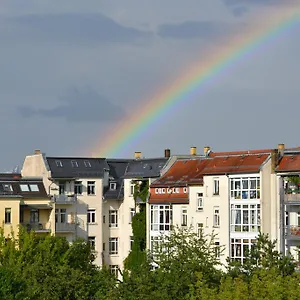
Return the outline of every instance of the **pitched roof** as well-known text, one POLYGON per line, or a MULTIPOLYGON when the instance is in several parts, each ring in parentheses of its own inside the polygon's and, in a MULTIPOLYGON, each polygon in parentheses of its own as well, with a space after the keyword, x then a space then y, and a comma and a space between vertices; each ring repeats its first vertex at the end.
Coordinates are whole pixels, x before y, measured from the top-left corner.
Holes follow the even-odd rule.
POLYGON ((43 183, 42 179, 12 178, 0 178, 0 197, 11 198, 17 197, 24 198, 39 198, 39 199, 43 198, 48 199, 48 196, 43 183))
POLYGON ((214 152, 210 151, 208 155, 209 157, 224 156, 244 155, 255 154, 269 154, 271 153, 273 149, 260 149, 256 150, 247 150, 237 151, 219 152, 214 152))
POLYGON ((251 173, 255 173, 259 172, 262 165, 270 156, 269 154, 251 154, 247 155, 219 156, 203 159, 177 160, 163 176, 151 184, 151 187, 157 187, 180 186, 195 184, 203 184, 203 176, 206 175, 240 174, 251 173))
POLYGON ((148 159, 138 159, 130 161, 127 169, 124 176, 126 178, 153 178, 158 177, 160 176, 160 172, 165 165, 168 160, 168 158, 150 158, 148 159))
POLYGON ((300 173, 300 153, 297 153, 289 155, 284 155, 281 159, 276 169, 277 172, 293 172, 299 171, 300 173))
MULTIPOLYGON (((153 182, 151 186, 155 187, 162 186, 183 186, 189 183, 190 179, 195 177, 195 176, 203 169, 199 167, 203 164, 201 159, 179 159, 181 160, 177 160, 163 176, 154 182, 153 182)), ((200 183, 203 180, 199 180, 200 183)))
POLYGON ((69 157, 46 157, 51 173, 52 178, 99 178, 103 177, 104 173, 104 169, 109 169, 108 165, 105 158, 99 158, 69 157))

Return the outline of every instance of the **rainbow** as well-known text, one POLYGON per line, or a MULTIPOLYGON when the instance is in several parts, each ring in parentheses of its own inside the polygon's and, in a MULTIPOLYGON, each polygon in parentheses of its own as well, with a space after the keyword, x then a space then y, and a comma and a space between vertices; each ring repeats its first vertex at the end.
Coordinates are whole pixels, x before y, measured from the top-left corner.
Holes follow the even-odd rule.
POLYGON ((154 130, 153 127, 158 126, 167 117, 172 115, 171 112, 184 105, 205 89, 205 87, 219 77, 237 62, 245 59, 247 55, 252 53, 256 50, 295 25, 299 19, 299 5, 288 5, 272 10, 268 10, 261 20, 253 19, 255 25, 226 41, 226 46, 222 45, 217 52, 211 53, 203 57, 190 68, 186 71, 176 80, 165 86, 151 97, 145 100, 128 116, 119 122, 106 134, 107 138, 98 143, 94 149, 97 156, 108 157, 116 157, 127 149, 140 142, 143 136, 154 130))

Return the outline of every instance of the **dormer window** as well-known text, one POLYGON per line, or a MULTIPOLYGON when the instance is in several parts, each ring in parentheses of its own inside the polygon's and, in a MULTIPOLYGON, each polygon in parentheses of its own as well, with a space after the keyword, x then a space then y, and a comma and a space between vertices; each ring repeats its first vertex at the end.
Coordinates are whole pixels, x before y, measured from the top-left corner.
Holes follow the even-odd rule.
POLYGON ((116 182, 111 182, 110 185, 110 190, 116 190, 117 186, 116 182))
POLYGON ((74 160, 72 160, 71 163, 72 167, 78 167, 78 162, 74 160))
POLYGON ((91 165, 90 161, 86 160, 84 162, 85 167, 89 167, 90 169, 91 165))
POLYGON ((60 160, 56 160, 55 162, 57 167, 63 167, 63 165, 61 161, 60 160))
POLYGON ((30 191, 29 188, 28 184, 20 184, 20 187, 21 191, 25 192, 29 192, 30 191))
POLYGON ((12 192, 13 191, 12 186, 11 184, 2 184, 3 188, 3 191, 6 192, 12 192))

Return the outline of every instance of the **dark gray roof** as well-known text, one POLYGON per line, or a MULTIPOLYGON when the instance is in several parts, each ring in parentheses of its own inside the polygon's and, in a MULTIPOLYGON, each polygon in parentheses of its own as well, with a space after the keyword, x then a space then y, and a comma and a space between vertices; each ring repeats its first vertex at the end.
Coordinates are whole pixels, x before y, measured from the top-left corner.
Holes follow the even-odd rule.
POLYGON ((108 165, 105 158, 95 158, 73 157, 46 157, 50 169, 52 178, 102 178, 104 174, 104 169, 109 169, 108 165))
POLYGON ((161 169, 164 167, 168 160, 168 158, 150 158, 148 159, 140 159, 134 160, 129 162, 129 165, 124 177, 127 178, 152 178, 159 177, 161 169))
POLYGON ((110 171, 109 172, 109 178, 110 178, 108 187, 105 187, 104 192, 104 197, 107 199, 123 199, 124 195, 124 178, 123 180, 126 171, 131 160, 121 159, 107 159, 107 162, 109 166, 110 171), (116 183, 116 189, 110 189, 110 183, 116 183))
POLYGON ((48 198, 42 179, 33 179, 13 177, 0 176, 0 197, 11 198, 9 197, 32 198, 40 198, 38 199, 48 198))

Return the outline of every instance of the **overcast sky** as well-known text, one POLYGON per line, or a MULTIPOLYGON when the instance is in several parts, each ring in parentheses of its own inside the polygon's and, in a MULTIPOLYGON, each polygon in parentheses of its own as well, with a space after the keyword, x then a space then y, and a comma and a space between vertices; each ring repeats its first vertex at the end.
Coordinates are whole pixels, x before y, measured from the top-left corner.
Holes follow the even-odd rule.
MULTIPOLYGON (((99 141, 99 148, 105 135, 109 135, 117 120, 131 113, 136 105, 181 75, 182 71, 201 58, 202 50, 212 46, 221 38, 225 40, 238 31, 250 26, 249 15, 259 14, 262 9, 273 9, 284 1, 274 0, 154 0, 149 1, 133 0, 2 0, 0 8, 0 92, 1 98, 0 121, 2 136, 0 166, 0 171, 9 171, 35 149, 40 149, 48 155, 85 155, 99 141)), ((235 66, 203 93, 190 101, 181 111, 173 112, 164 122, 136 145, 120 154, 124 157, 132 157, 135 150, 142 151, 145 156, 160 156, 165 148, 170 148, 173 153, 187 153, 190 146, 197 146, 200 153, 206 144, 217 150, 228 150, 273 147, 282 142, 290 146, 300 145, 298 134, 300 102, 299 70, 300 66, 300 25, 296 25, 261 50, 235 66)))

